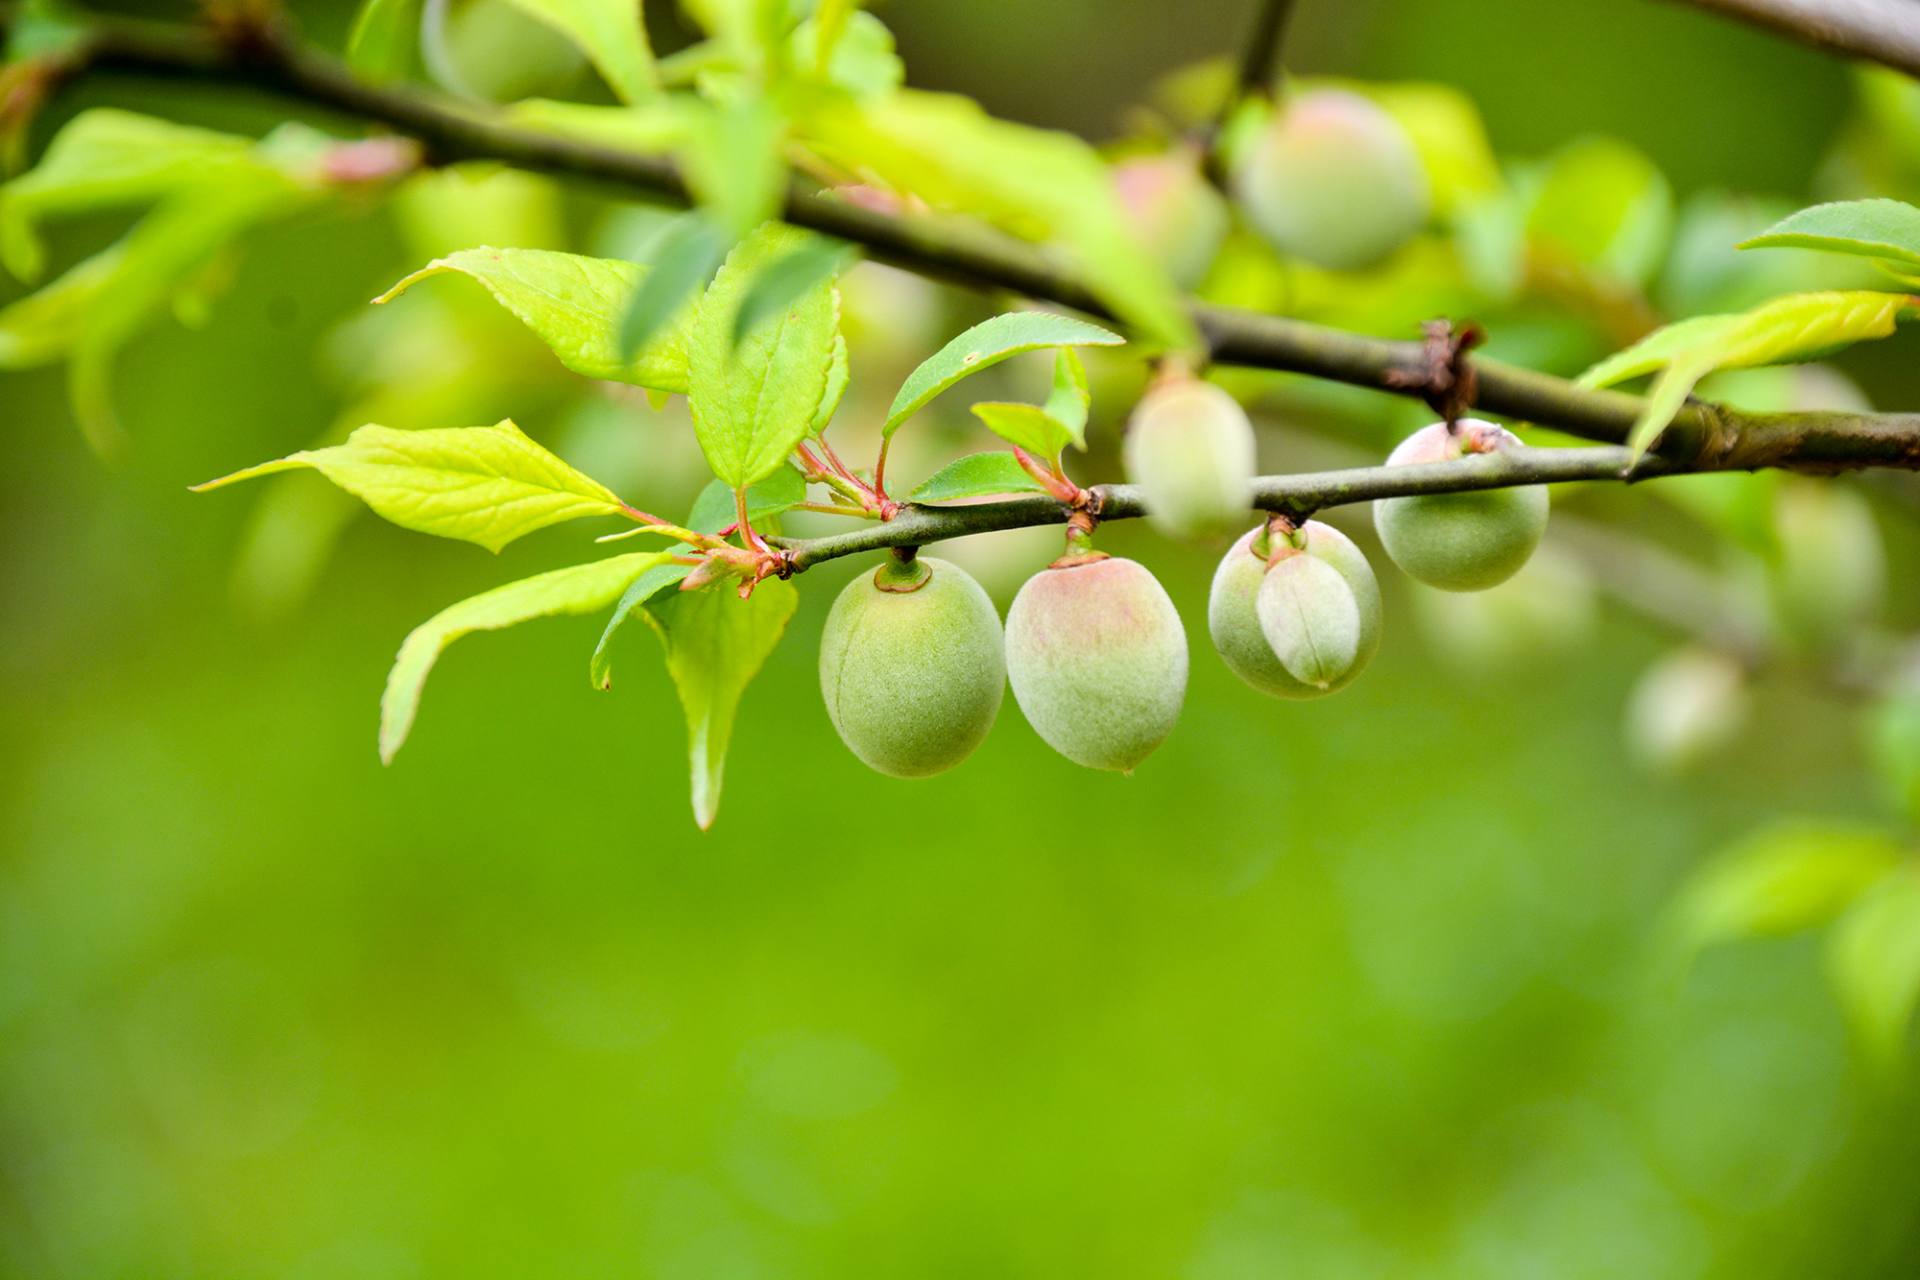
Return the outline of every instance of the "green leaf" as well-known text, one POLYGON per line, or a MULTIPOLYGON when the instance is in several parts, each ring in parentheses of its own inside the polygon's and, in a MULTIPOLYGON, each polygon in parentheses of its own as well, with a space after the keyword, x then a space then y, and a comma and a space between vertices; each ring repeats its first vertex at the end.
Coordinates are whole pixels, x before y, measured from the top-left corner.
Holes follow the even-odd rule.
POLYGON ((691 104, 672 97, 661 97, 640 106, 615 106, 529 98, 506 107, 502 115, 512 124, 586 142, 649 154, 667 154, 685 144, 702 104, 691 104))
POLYGON ((641 351, 673 318, 681 314, 689 297, 707 285, 736 241, 698 210, 675 217, 649 245, 646 256, 658 265, 649 270, 621 321, 620 346, 624 354, 641 351))
POLYGON ((987 496, 1023 493, 1039 493, 1045 490, 1020 465, 1010 452, 994 451, 964 456, 950 463, 913 490, 909 497, 912 502, 931 505, 987 496))
POLYGON ((1527 218, 1530 235, 1577 263, 1622 281, 1643 285, 1658 266, 1664 254, 1673 219, 1672 189, 1655 165, 1638 151, 1611 138, 1595 137, 1578 140, 1557 152, 1547 165, 1527 218))
POLYGON ((654 61, 644 27, 640 0, 511 0, 516 7, 561 32, 579 46, 617 96, 627 103, 643 102, 658 93, 654 61))
POLYGON ((1088 418, 1091 397, 1084 365, 1075 351, 1070 348, 1062 348, 1056 357, 1053 386, 1045 406, 1047 414, 1066 429, 1073 444, 1083 452, 1086 447, 1084 431, 1088 418))
POLYGON ((1024 311, 1004 314, 977 324, 949 342, 910 374, 895 397, 883 427, 883 436, 891 436, 905 421, 934 398, 963 379, 1018 354, 1039 349, 1085 345, 1104 346, 1123 345, 1125 338, 1081 320, 1044 312, 1024 311))
POLYGON ((787 169, 782 149, 785 135, 785 119, 764 97, 750 96, 692 111, 680 158, 688 184, 702 208, 736 240, 744 238, 765 221, 777 217, 787 169))
POLYGON ((1856 826, 1801 822, 1767 828, 1726 850, 1693 875, 1676 902, 1672 922, 1683 957, 1690 958, 1710 945, 1743 939, 1784 935, 1831 921, 1873 883, 1901 861, 1899 845, 1881 831, 1856 826))
POLYGON ((760 322, 786 310, 822 282, 835 280, 856 257, 856 249, 844 242, 810 235, 797 248, 767 265, 750 284, 735 319, 734 341, 760 322))
POLYGON ((904 66, 897 54, 894 38, 884 23, 871 14, 856 10, 843 0, 826 0, 812 17, 798 25, 789 42, 795 66, 858 97, 876 97, 899 89, 905 78, 904 66))
POLYGON ((668 670, 676 685, 688 725, 693 809, 700 828, 710 827, 716 815, 733 724, 744 691, 777 644, 797 606, 798 593, 790 583, 775 578, 760 582, 746 600, 723 588, 657 595, 645 605, 645 615, 665 644, 668 670))
POLYGON ((9 270, 24 281, 39 278, 46 258, 36 226, 44 218, 154 202, 181 190, 209 185, 236 171, 263 168, 251 139, 182 125, 114 108, 95 108, 79 114, 59 132, 36 167, 0 188, 0 254, 9 270))
POLYGON ((196 493, 299 467, 311 467, 394 523, 416 531, 473 542, 495 552, 514 540, 543 527, 578 518, 622 513, 625 505, 611 492, 524 435, 510 420, 494 426, 406 431, 371 424, 357 429, 344 444, 299 452, 194 487, 196 493))
POLYGON ((381 82, 402 78, 410 71, 418 39, 421 0, 364 0, 357 14, 348 42, 347 61, 350 68, 366 79, 381 82))
MULTIPOLYGON (((611 687, 612 641, 617 632, 641 605, 669 585, 676 585, 691 572, 692 566, 667 562, 651 570, 633 583, 615 606, 590 659, 590 682, 602 690, 611 687)), ((757 525, 776 516, 805 500, 805 482, 798 472, 789 466, 749 488, 747 494, 748 519, 757 525)), ((717 533, 735 523, 737 516, 733 491, 716 479, 704 487, 692 506, 684 526, 699 533, 717 533)))
POLYGON ((1648 397, 1647 405, 1627 442, 1638 455, 1657 439, 1700 379, 1716 369, 1741 368, 1809 360, 1858 341, 1887 336, 1916 300, 1906 295, 1871 291, 1827 291, 1787 295, 1740 314, 1695 317, 1658 330, 1633 346, 1591 367, 1577 380, 1581 386, 1602 387, 1663 369, 1648 397))
POLYGON ((1041 407, 1023 403, 983 402, 972 405, 972 411, 993 433, 1047 462, 1056 460, 1064 447, 1074 437, 1065 424, 1059 421, 1041 407))
POLYGON ((829 426, 850 384, 850 364, 847 345, 844 335, 836 334, 826 387, 810 428, 810 435, 818 436, 829 426))
POLYGON ((67 354, 85 331, 86 321, 123 267, 124 242, 84 260, 46 286, 0 310, 0 369, 19 370, 56 362, 67 354))
POLYGON ((1839 923, 1828 943, 1828 975, 1857 1035, 1880 1063, 1890 1068, 1899 1064, 1916 1003, 1920 1001, 1920 869, 1910 864, 1887 877, 1858 900, 1839 923))
POLYGON ((629 554, 556 570, 504 585, 453 605, 417 627, 405 640, 388 678, 381 702, 380 752, 383 763, 390 763, 407 737, 416 715, 423 685, 439 655, 455 640, 477 631, 496 630, 541 617, 584 614, 603 608, 620 596, 635 579, 666 560, 668 551, 629 554))
POLYGON ((1909 283, 1920 276, 1920 208, 1893 199, 1871 199, 1821 204, 1795 212, 1758 235, 1741 242, 1738 248, 1789 248, 1820 250, 1866 257, 1909 283))
POLYGON ((803 139, 822 160, 865 182, 877 181, 915 196, 936 209, 980 216, 1014 235, 1059 247, 1102 303, 1152 341, 1176 349, 1192 349, 1200 340, 1182 298, 1161 266, 1134 236, 1105 163, 1085 142, 1069 135, 995 120, 967 98, 902 90, 865 99, 824 95, 796 125, 803 139))
POLYGON ((626 383, 668 393, 685 393, 688 383, 686 341, 691 317, 686 310, 629 357, 619 350, 620 327, 649 269, 627 262, 542 250, 479 247, 451 254, 406 277, 374 302, 387 303, 421 281, 443 273, 471 277, 547 344, 566 367, 586 377, 626 383))
POLYGON ((696 433, 713 474, 732 487, 746 486, 785 465, 789 454, 809 434, 825 392, 838 332, 838 298, 830 284, 822 280, 788 309, 751 327, 736 345, 733 336, 736 316, 753 281, 768 264, 798 247, 806 233, 771 223, 733 251, 698 305, 689 350, 689 403, 696 433))

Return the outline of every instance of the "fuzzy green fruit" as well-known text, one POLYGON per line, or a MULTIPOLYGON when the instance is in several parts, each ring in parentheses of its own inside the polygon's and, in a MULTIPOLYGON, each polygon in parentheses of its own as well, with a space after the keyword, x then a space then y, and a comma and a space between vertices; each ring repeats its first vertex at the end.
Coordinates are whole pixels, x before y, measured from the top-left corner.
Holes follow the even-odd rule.
MULTIPOLYGON (((1408 575, 1431 586, 1457 591, 1482 590, 1508 579, 1525 564, 1544 535, 1550 502, 1544 486, 1531 486, 1383 499, 1374 504, 1376 528, 1389 557, 1408 575)), ((1411 435, 1389 454, 1387 466, 1448 461, 1469 452, 1489 452, 1526 447, 1512 433, 1483 420, 1461 419, 1457 433, 1450 433, 1444 423, 1435 423, 1411 435)))
POLYGON ((905 565, 891 559, 875 573, 857 575, 839 594, 825 623, 820 650, 821 685, 829 716, 842 739, 858 758, 879 772, 902 778, 926 777, 949 769, 969 756, 991 730, 1004 694, 1005 666, 1001 625, 991 600, 972 577, 948 561, 924 557, 905 565))
POLYGON ((1188 378, 1163 382, 1144 395, 1130 419, 1124 444, 1127 475, 1144 490, 1150 524, 1175 537, 1202 538, 1226 536, 1243 522, 1252 504, 1256 464, 1254 430, 1242 407, 1227 392, 1211 384, 1188 378))
POLYGON ((1068 759, 1088 767, 1130 772, 1172 732, 1184 699, 1188 666, 1186 636, 1170 597, 1149 571, 1133 560, 1103 557, 1041 571, 1023 585, 1009 610, 1006 623, 1006 666, 1016 700, 1037 734, 1068 759))
POLYGON ((1430 210, 1430 187, 1418 153, 1405 129, 1387 112, 1360 95, 1338 90, 1315 90, 1292 97, 1240 157, 1234 179, 1235 191, 1252 224, 1279 252, 1331 270, 1358 270, 1376 265, 1418 233, 1430 210))
POLYGON ((1309 520, 1294 536, 1306 555, 1330 565, 1345 580, 1360 614, 1360 635, 1352 663, 1322 689, 1289 673, 1266 636, 1258 612, 1258 597, 1267 573, 1267 559, 1255 553, 1253 544, 1265 526, 1244 533, 1223 558, 1213 578, 1208 609, 1209 629, 1216 649, 1230 670, 1248 685, 1266 694, 1287 699, 1309 699, 1335 692, 1351 683, 1372 659, 1379 646, 1382 628, 1382 601, 1377 581, 1365 556, 1346 535, 1328 524, 1309 520))
POLYGON ((1196 157, 1178 154, 1133 157, 1116 164, 1111 173, 1130 230, 1150 255, 1164 267, 1176 285, 1185 290, 1195 289, 1206 275, 1228 231, 1230 220, 1226 204, 1216 189, 1202 177, 1196 157))

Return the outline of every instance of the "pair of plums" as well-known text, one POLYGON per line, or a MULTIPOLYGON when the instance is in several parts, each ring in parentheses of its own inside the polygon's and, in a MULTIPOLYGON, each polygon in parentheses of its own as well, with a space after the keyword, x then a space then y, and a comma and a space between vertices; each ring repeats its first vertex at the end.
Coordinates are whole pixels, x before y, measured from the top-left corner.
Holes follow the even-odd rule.
MULTIPOLYGON (((1025 582, 1009 610, 1004 629, 987 593, 960 567, 934 557, 895 558, 848 583, 832 606, 822 638, 820 668, 824 699, 835 728, 855 755, 880 772, 900 777, 929 777, 964 761, 992 729, 1008 682, 1034 730, 1062 755, 1084 766, 1129 773, 1171 733, 1184 700, 1189 655, 1182 622, 1163 586, 1133 560, 1092 553, 1064 557, 1025 582)), ((1379 646, 1383 619, 1379 586, 1363 553, 1338 529, 1314 520, 1262 523, 1237 539, 1216 570, 1207 611, 1213 644, 1230 669, 1250 686, 1273 696, 1302 700, 1336 692, 1357 678, 1379 646)), ((1544 531, 1548 503, 1544 489, 1528 487, 1386 499, 1375 508, 1379 532, 1391 558, 1413 577, 1445 589, 1474 591, 1502 581, 1524 565, 1544 531)), ((1468 420, 1424 428, 1393 451, 1389 466, 1523 446, 1494 424, 1468 420)), ((1221 506, 1243 521, 1250 503, 1231 486, 1162 484, 1147 489, 1208 495, 1195 506, 1221 506)), ((1216 441, 1202 423, 1197 446, 1216 441)))

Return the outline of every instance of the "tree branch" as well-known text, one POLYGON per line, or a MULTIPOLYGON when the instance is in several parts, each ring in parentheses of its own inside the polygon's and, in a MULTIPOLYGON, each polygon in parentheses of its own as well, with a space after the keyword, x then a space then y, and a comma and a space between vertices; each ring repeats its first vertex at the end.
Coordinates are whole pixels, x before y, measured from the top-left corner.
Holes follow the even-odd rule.
MULTIPOLYGON (((1519 449, 1472 455, 1445 462, 1333 470, 1295 476, 1263 476, 1255 482, 1255 508, 1301 520, 1325 508, 1391 497, 1439 494, 1560 482, 1637 480, 1688 471, 1657 455, 1646 455, 1636 464, 1626 447, 1604 447, 1519 449)), ((976 505, 937 507, 908 504, 890 521, 813 539, 774 539, 788 554, 793 572, 838 557, 894 547, 919 546, 973 534, 1066 522, 1073 509, 1050 497, 1038 494, 976 505)), ((1120 484, 1092 487, 1092 510, 1101 521, 1145 516, 1146 504, 1138 486, 1120 484)))
MULTIPOLYGON (((246 86, 400 130, 418 139, 438 162, 478 159, 687 202, 691 194, 672 160, 508 126, 419 92, 380 87, 360 80, 334 59, 269 36, 231 43, 194 28, 101 17, 64 70, 74 76, 92 68, 246 86)), ((795 183, 786 197, 785 216, 791 223, 862 245, 872 256, 923 274, 1014 293, 1111 319, 1111 313, 1080 280, 1037 248, 987 230, 869 210, 795 183)), ((1697 403, 1684 407, 1660 443, 1661 456, 1680 464, 1718 468, 1778 466, 1836 470, 1872 466, 1920 468, 1920 419, 1896 415, 1802 415, 1765 417, 1697 403)), ((1218 362, 1300 373, 1402 395, 1420 396, 1425 372, 1423 345, 1361 336, 1295 319, 1196 302, 1193 312, 1218 362)), ((1578 387, 1569 381, 1491 360, 1476 358, 1479 409, 1609 443, 1623 441, 1642 408, 1637 395, 1578 387)))
POLYGON ((1920 77, 1920 7, 1910 0, 1686 0, 1695 6, 1754 25, 1826 51, 1875 62, 1920 77))

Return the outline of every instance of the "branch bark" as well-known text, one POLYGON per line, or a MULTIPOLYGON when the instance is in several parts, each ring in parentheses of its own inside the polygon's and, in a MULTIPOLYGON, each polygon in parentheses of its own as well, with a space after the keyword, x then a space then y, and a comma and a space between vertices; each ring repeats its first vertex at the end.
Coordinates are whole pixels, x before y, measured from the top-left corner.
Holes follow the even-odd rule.
MULTIPOLYGON (((1255 482, 1255 509, 1301 520, 1325 508, 1385 498, 1447 493, 1560 482, 1637 480, 1688 471, 1655 454, 1634 461, 1629 449, 1617 446, 1575 448, 1509 450, 1436 463, 1370 467, 1262 477, 1255 482)), ((1073 509, 1047 496, 1033 495, 976 505, 937 507, 908 504, 892 520, 843 533, 810 539, 776 539, 796 572, 842 556, 896 547, 919 546, 973 534, 1065 522, 1073 509)), ((1148 512, 1141 491, 1134 485, 1116 484, 1090 488, 1092 510, 1101 521, 1142 517, 1148 512)))
MULTIPOLYGON (((420 141, 435 161, 492 160, 533 171, 686 202, 691 194, 672 160, 508 126, 417 91, 384 88, 360 80, 336 60, 278 38, 226 43, 197 28, 100 18, 67 69, 70 75, 98 69, 244 86, 402 131, 420 141)), ((875 212, 794 183, 786 198, 785 217, 794 224, 861 245, 874 257, 922 274, 1012 293, 1111 319, 1111 314, 1079 279, 1034 247, 987 230, 875 212)), ((1766 417, 1695 402, 1683 408, 1661 441, 1660 456, 1677 465, 1715 468, 1776 466, 1831 470, 1876 466, 1920 468, 1920 420, 1911 415, 1801 415, 1766 417)), ((1423 345, 1362 336, 1295 319, 1196 302, 1193 311, 1217 362, 1306 374, 1401 395, 1420 396, 1425 368, 1423 345)), ((1623 441, 1641 409, 1639 396, 1581 388, 1566 380, 1487 359, 1476 359, 1479 409, 1611 444, 1623 441)))
POLYGON ((1825 51, 1880 63, 1913 76, 1920 76, 1920 5, 1911 0, 1686 0, 1695 6, 1754 25, 1825 51))

